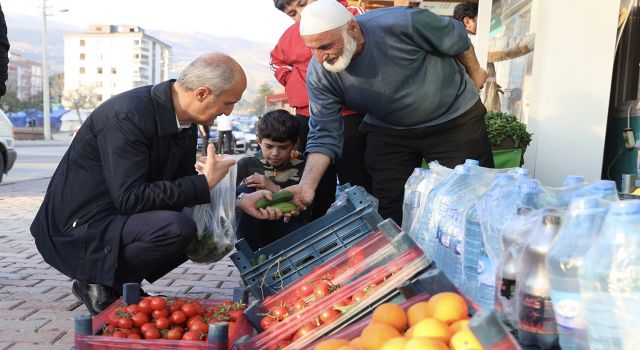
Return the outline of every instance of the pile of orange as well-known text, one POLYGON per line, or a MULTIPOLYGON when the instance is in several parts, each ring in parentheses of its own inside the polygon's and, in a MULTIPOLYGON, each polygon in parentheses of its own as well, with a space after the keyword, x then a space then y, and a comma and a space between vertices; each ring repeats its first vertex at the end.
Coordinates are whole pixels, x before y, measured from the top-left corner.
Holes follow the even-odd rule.
POLYGON ((352 339, 331 339, 323 341, 316 346, 314 350, 482 350, 482 346, 469 328, 468 309, 464 299, 456 293, 444 292, 435 295, 427 301, 414 304, 406 311, 398 305, 389 303, 380 305, 374 310, 370 324, 362 331, 359 337, 352 339))

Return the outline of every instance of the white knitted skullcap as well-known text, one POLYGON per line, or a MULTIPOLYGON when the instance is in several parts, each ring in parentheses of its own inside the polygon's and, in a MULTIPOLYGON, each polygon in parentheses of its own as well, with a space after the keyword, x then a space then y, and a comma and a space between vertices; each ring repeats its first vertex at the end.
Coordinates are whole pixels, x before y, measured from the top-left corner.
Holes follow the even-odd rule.
POLYGON ((300 34, 301 36, 318 34, 338 28, 348 23, 354 17, 342 4, 335 0, 318 0, 304 7, 301 14, 300 27, 300 34))

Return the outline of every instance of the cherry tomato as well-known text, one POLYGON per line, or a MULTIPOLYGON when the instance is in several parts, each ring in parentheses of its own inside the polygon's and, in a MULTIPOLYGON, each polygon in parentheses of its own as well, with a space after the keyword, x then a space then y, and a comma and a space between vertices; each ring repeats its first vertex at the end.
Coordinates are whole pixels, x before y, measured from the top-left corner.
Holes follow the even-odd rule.
POLYGON ((268 312, 278 321, 281 321, 290 315, 287 309, 283 306, 277 306, 273 308, 268 312))
POLYGON ((183 340, 200 340, 201 338, 201 333, 196 331, 188 331, 183 334, 182 337, 183 340))
POLYGON ((157 328, 160 329, 166 329, 170 327, 170 320, 166 317, 162 317, 158 319, 156 319, 155 323, 157 328))
POLYGON ((131 304, 126 307, 126 312, 129 313, 133 314, 139 311, 139 307, 138 304, 131 304))
POLYGON ((181 308, 185 303, 183 300, 179 299, 175 301, 174 301, 169 308, 169 310, 172 314, 172 312, 180 310, 181 308))
POLYGON ((119 318, 117 324, 118 322, 118 327, 124 329, 129 329, 132 327, 133 323, 131 319, 129 318, 121 317, 123 318, 119 318))
POLYGON ((351 299, 352 299, 352 303, 358 303, 365 299, 367 295, 363 292, 361 291, 357 291, 359 292, 354 293, 351 299))
POLYGON ((293 304, 293 306, 294 312, 298 312, 307 307, 307 305, 305 301, 301 299, 297 301, 293 304))
POLYGON ((140 331, 143 335, 147 330, 151 329, 155 329, 156 327, 155 323, 151 322, 147 322, 149 323, 145 323, 141 326, 140 327, 140 331))
POLYGON ((118 330, 114 332, 113 332, 112 336, 115 337, 121 338, 125 338, 128 336, 125 333, 119 330, 118 330))
POLYGON ((230 317, 232 322, 234 322, 239 319, 243 317, 243 311, 244 310, 240 309, 235 310, 233 309, 229 311, 229 317, 230 317))
POLYGON ((196 311, 196 314, 202 314, 204 313, 204 309, 202 305, 197 301, 192 301, 188 304, 192 304, 196 311))
POLYGON ((161 334, 157 328, 150 328, 143 332, 143 337, 146 339, 159 339, 161 334))
POLYGON ((148 322, 149 322, 149 318, 147 314, 143 312, 138 312, 131 316, 131 319, 136 327, 140 327, 144 324, 148 322))
POLYGON ((108 314, 108 321, 107 321, 110 326, 117 327, 118 325, 118 321, 119 317, 116 315, 116 311, 115 310, 108 314))
POLYGON ((153 299, 151 299, 151 309, 154 310, 162 310, 166 308, 166 301, 164 298, 160 297, 153 297, 153 299))
POLYGON ((340 317, 340 312, 332 308, 328 308, 330 309, 323 310, 319 316, 320 321, 324 324, 330 323, 340 317))
POLYGON ((273 317, 269 316, 266 316, 262 318, 260 322, 260 326, 262 330, 265 330, 272 326, 277 322, 273 317))
POLYGON ((135 333, 130 333, 132 334, 127 335, 127 338, 134 339, 141 339, 141 336, 139 334, 135 333))
POLYGON ((174 311, 171 315, 171 321, 175 324, 181 324, 185 322, 187 318, 186 314, 182 311, 176 310, 178 311, 174 311))
POLYGON ((182 338, 183 334, 179 330, 175 329, 170 329, 166 334, 166 338, 169 340, 178 340, 182 338))
POLYGON ((191 317, 196 315, 197 314, 197 310, 195 306, 194 305, 189 303, 190 304, 185 304, 181 307, 181 311, 183 311, 187 317, 191 317))
POLYGON ((301 286, 296 289, 296 294, 299 298, 303 298, 313 294, 314 290, 313 286, 309 283, 303 283, 301 286))
POLYGON ((315 283, 314 284, 314 296, 317 298, 321 298, 331 293, 331 288, 329 284, 327 282, 323 281, 319 281, 315 283))
POLYGON ((142 299, 138 304, 138 310, 147 314, 151 314, 152 311, 151 304, 150 300, 146 299, 142 299))
POLYGON ((208 325, 208 324, 202 321, 198 321, 192 323, 189 328, 190 331, 197 331, 204 334, 208 333, 209 326, 208 325))
POLYGON ((313 323, 308 323, 302 326, 295 334, 293 338, 295 340, 308 334, 314 330, 317 326, 316 324, 312 322, 313 323))
POLYGON ((164 317, 168 317, 169 316, 169 312, 167 309, 164 309, 160 310, 154 310, 152 313, 152 318, 157 319, 164 317))
POLYGON ((189 318, 188 317, 186 324, 187 328, 189 328, 191 324, 195 322, 202 321, 204 320, 203 316, 199 315, 196 315, 189 318))

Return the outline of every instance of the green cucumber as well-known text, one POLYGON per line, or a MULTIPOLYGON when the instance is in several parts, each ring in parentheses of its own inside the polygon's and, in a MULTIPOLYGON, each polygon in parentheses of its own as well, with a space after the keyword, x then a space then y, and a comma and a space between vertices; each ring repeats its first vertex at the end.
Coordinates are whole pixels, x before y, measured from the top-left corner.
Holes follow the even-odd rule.
POLYGON ((297 206, 294 204, 290 202, 280 202, 282 203, 278 203, 268 206, 273 209, 278 209, 283 213, 287 213, 292 212, 297 210, 297 206))
POLYGON ((279 191, 272 194, 272 200, 267 200, 266 198, 262 198, 256 202, 255 207, 259 209, 268 207, 278 203, 285 202, 292 200, 294 196, 292 192, 286 191, 279 191))

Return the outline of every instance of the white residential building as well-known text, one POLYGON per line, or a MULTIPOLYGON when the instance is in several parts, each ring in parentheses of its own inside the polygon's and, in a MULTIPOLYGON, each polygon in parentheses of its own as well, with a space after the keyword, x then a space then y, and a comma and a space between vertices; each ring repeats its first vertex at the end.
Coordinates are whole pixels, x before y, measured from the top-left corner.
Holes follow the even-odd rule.
POLYGON ((80 88, 93 89, 98 96, 98 101, 102 102, 119 93, 136 87, 158 83, 169 78, 169 70, 171 47, 159 40, 145 33, 141 27, 126 25, 92 25, 88 33, 65 35, 64 40, 64 87, 65 93, 76 90, 80 88))
POLYGON ((15 91, 18 98, 22 101, 28 101, 42 94, 42 63, 29 60, 14 52, 10 52, 8 68, 8 78, 6 84, 8 91, 15 91))

